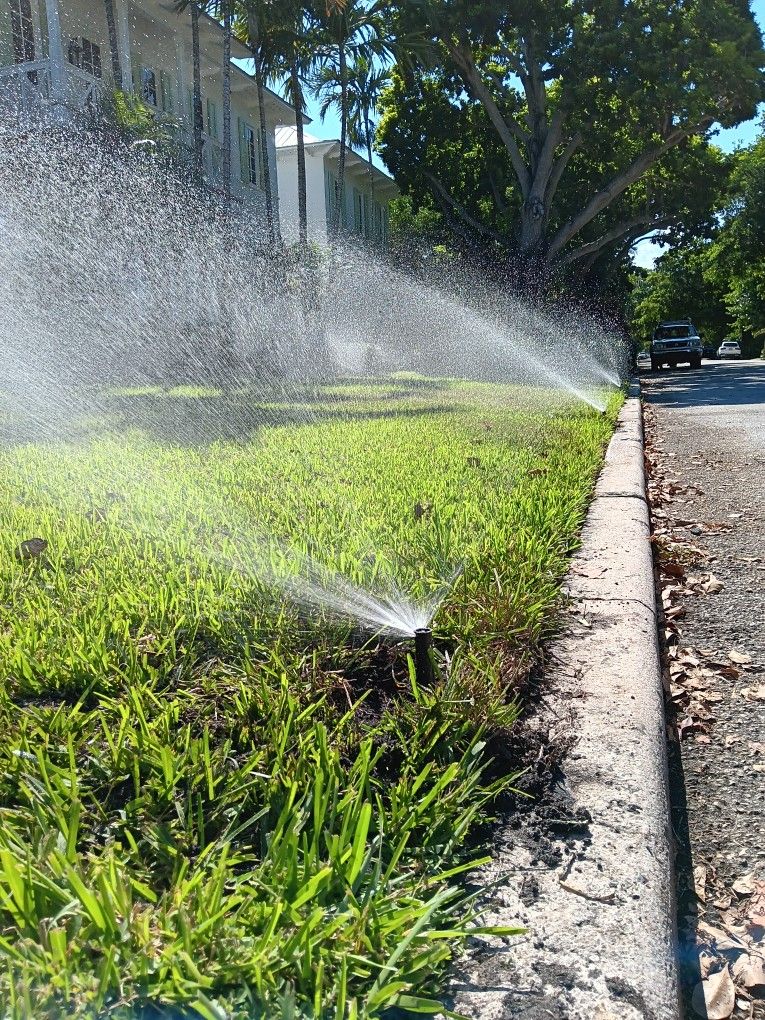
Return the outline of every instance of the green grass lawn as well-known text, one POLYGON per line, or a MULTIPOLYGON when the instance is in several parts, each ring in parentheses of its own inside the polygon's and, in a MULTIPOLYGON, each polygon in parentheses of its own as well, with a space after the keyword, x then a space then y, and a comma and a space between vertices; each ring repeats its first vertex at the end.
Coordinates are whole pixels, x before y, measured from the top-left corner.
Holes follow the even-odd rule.
POLYGON ((459 875, 487 851, 474 835, 509 776, 488 769, 485 741, 500 738, 516 719, 528 668, 553 623, 557 596, 621 398, 614 395, 605 417, 552 393, 489 385, 394 379, 375 387, 341 384, 297 395, 141 390, 102 395, 98 415, 57 442, 30 443, 6 420, 0 459, 0 725, 0 1014, 11 1017, 370 1017, 435 1012, 447 964, 475 919, 474 904, 459 875), (409 641, 365 631, 351 620, 313 608, 297 595, 308 564, 312 573, 426 601, 452 578, 434 622, 439 678, 431 690, 416 685, 409 641), (49 543, 40 556, 19 557, 19 544, 36 536, 49 543))

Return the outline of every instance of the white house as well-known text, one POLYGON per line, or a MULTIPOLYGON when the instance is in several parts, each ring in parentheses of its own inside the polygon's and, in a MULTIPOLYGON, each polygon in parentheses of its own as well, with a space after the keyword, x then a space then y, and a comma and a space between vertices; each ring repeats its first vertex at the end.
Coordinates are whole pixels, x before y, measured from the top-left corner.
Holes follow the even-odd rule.
MULTIPOLYGON (((35 123, 75 122, 96 110, 104 94, 114 87, 105 0, 0 0, 0 120, 16 122, 21 129, 35 123)), ((185 145, 192 148, 192 51, 190 10, 178 15, 172 0, 112 0, 123 88, 137 92, 185 145)), ((231 63, 232 193, 239 200, 262 207, 265 196, 263 188, 264 148, 267 152, 275 202, 277 197, 275 126, 294 116, 294 110, 273 92, 266 91, 266 140, 262 143, 254 78, 231 63)), ((222 98, 223 32, 218 22, 203 14, 199 17, 205 180, 213 189, 222 183, 222 98)), ((249 49, 234 39, 231 57, 241 59, 252 57, 249 49)))
MULTIPOLYGON (((345 181, 341 222, 345 232, 385 245, 388 238, 388 205, 400 192, 391 178, 349 147, 346 152, 345 181)), ((309 238, 320 243, 325 243, 339 197, 338 173, 340 144, 337 140, 322 141, 305 133, 307 213, 309 238)), ((281 230, 286 241, 295 241, 299 235, 296 128, 283 126, 276 132, 276 150, 279 181, 281 230)))

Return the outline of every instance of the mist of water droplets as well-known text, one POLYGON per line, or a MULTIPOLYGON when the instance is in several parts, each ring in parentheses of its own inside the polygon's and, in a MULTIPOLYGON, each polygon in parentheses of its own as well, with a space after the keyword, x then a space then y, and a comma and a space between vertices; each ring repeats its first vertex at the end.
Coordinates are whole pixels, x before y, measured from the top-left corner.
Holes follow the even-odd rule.
MULTIPOLYGON (((289 404, 293 420, 312 419, 306 387, 350 375, 365 379, 406 371, 431 376, 514 382, 562 392, 602 410, 603 386, 618 384, 623 355, 614 332, 578 315, 540 310, 534 303, 492 286, 465 269, 445 266, 424 283, 396 269, 379 254, 348 245, 331 255, 316 252, 308 265, 289 252, 269 252, 258 217, 245 207, 228 208, 178 180, 145 149, 110 151, 88 134, 47 133, 0 140, 0 438, 5 442, 86 436, 93 422, 141 428, 148 407, 128 392, 142 386, 223 388, 238 396, 227 404, 199 401, 196 420, 189 420, 187 404, 165 410, 164 433, 169 439, 226 438, 289 404)), ((407 635, 428 622, 435 608, 358 590, 345 579, 310 568, 302 574, 300 599, 358 619, 370 627, 407 635)))

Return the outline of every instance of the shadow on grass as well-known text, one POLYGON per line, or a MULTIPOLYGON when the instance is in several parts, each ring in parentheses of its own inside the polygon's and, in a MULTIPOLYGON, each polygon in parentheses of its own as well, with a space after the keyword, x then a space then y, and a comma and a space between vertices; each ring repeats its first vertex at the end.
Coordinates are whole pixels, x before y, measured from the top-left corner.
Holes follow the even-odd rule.
POLYGON ((99 433, 138 430, 163 443, 190 446, 204 446, 220 441, 250 442, 264 428, 338 421, 367 421, 440 415, 465 408, 457 402, 426 402, 411 404, 421 394, 434 396, 450 389, 449 380, 393 379, 336 379, 324 385, 237 388, 195 383, 175 384, 171 389, 158 386, 82 391, 79 400, 79 412, 68 417, 51 415, 0 423, 0 444, 6 448, 35 442, 84 441, 99 433))

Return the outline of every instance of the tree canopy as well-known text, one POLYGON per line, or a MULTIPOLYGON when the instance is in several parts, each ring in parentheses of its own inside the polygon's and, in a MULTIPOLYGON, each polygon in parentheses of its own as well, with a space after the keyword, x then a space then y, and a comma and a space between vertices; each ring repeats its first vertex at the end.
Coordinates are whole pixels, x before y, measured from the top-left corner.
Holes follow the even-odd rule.
POLYGON ((692 237, 673 248, 660 258, 652 271, 634 274, 630 312, 631 326, 637 337, 644 339, 658 320, 688 314, 706 338, 716 344, 727 337, 740 340, 745 354, 754 355, 762 350, 765 337, 765 173, 765 136, 761 136, 752 146, 735 154, 726 190, 709 236, 692 237))
POLYGON ((415 204, 438 209, 456 231, 546 271, 573 264, 590 268, 601 253, 627 247, 646 232, 695 229, 709 212, 725 172, 724 161, 706 140, 715 122, 729 127, 753 116, 763 95, 763 43, 746 0, 579 0, 405 0, 390 5, 393 37, 399 40, 397 67, 383 102, 379 147, 384 160, 415 204))

